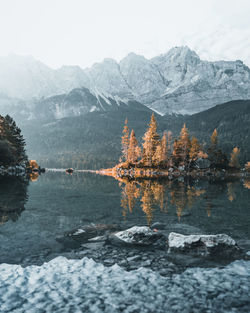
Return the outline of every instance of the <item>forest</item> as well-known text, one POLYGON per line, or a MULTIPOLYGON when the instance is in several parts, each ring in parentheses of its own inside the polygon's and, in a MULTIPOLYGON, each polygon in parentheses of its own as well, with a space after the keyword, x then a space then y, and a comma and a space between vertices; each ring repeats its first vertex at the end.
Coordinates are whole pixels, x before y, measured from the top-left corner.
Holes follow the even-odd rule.
POLYGON ((4 117, 0 115, 0 166, 4 166, 25 165, 28 160, 25 149, 25 141, 21 133, 21 129, 17 126, 14 120, 8 115, 4 117))
POLYGON ((140 147, 133 128, 130 132, 128 125, 128 121, 126 118, 121 141, 122 151, 122 155, 119 163, 115 168, 126 169, 135 168, 170 169, 170 168, 184 171, 188 171, 202 167, 202 168, 223 169, 240 169, 239 157, 240 151, 239 147, 234 147, 229 157, 222 151, 219 145, 218 134, 216 128, 212 133, 209 146, 205 148, 202 144, 200 144, 197 138, 193 136, 191 137, 185 123, 183 126, 178 137, 174 139, 171 131, 164 132, 162 136, 159 135, 157 131, 157 123, 154 114, 152 114, 150 123, 142 139, 142 144, 140 147))

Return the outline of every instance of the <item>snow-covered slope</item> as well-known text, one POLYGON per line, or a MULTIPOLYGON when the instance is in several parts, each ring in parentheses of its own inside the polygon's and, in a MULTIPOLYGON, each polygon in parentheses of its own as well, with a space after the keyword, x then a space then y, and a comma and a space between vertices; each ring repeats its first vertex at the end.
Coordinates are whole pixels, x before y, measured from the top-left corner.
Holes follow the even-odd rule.
POLYGON ((53 70, 30 57, 20 57, 13 55, 0 58, 0 92, 12 97, 25 99, 35 97, 47 97, 58 94, 67 93, 74 88, 86 87, 94 92, 98 90, 111 97, 118 96, 126 101, 129 99, 138 101, 145 105, 162 114, 172 113, 191 114, 205 110, 213 106, 232 100, 250 98, 250 69, 240 61, 224 61, 210 62, 201 60, 198 55, 187 47, 175 47, 166 53, 149 60, 142 56, 131 53, 118 63, 111 59, 106 59, 101 63, 96 63, 90 68, 84 70, 77 66, 65 66, 57 70, 53 70))
POLYGON ((89 89, 83 87, 81 88, 76 88, 72 90, 68 93, 50 97, 48 98, 37 101, 36 100, 31 108, 30 106, 30 115, 32 118, 45 120, 52 119, 59 119, 67 117, 81 116, 91 112, 105 112, 125 110, 146 110, 151 111, 147 107, 135 101, 131 100, 125 101, 121 100, 118 96, 111 96, 97 90, 90 91, 89 89))

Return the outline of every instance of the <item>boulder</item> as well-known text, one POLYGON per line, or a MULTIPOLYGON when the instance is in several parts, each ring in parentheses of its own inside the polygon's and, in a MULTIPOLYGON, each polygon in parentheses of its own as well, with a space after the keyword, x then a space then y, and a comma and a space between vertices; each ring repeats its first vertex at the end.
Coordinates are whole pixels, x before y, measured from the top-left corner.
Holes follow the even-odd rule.
POLYGON ((115 233, 111 236, 110 235, 110 239, 113 243, 118 244, 132 245, 147 246, 153 246, 164 247, 166 244, 166 237, 162 234, 158 233, 157 231, 153 231, 153 230, 146 226, 135 226, 126 230, 115 233))
POLYGON ((211 254, 216 254, 227 255, 228 253, 235 252, 239 253, 240 250, 234 239, 229 236, 225 234, 207 235, 184 235, 177 233, 172 232, 169 234, 168 243, 170 252, 172 251, 193 252, 204 255, 211 254))

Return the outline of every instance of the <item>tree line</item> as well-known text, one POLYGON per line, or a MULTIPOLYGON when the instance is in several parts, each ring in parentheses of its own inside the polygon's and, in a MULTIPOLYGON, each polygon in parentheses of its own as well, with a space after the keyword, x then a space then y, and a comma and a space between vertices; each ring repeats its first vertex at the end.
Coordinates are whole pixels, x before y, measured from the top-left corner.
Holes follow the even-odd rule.
POLYGON ((212 133, 209 145, 206 150, 194 135, 191 139, 188 129, 184 123, 178 138, 173 139, 171 131, 164 132, 161 138, 157 131, 157 123, 154 114, 152 114, 150 123, 142 139, 142 146, 139 145, 133 128, 130 133, 127 119, 125 120, 125 124, 121 141, 122 153, 119 166, 123 168, 137 167, 140 168, 166 168, 175 167, 187 170, 197 167, 197 160, 208 160, 207 164, 210 164, 206 167, 223 169, 232 168, 241 168, 238 159, 240 151, 239 147, 235 147, 229 157, 219 148, 218 137, 218 133, 216 129, 212 133))
POLYGON ((17 126, 14 120, 8 115, 4 117, 0 115, 0 166, 4 166, 17 165, 26 164, 28 160, 25 149, 25 141, 21 133, 21 129, 17 126))

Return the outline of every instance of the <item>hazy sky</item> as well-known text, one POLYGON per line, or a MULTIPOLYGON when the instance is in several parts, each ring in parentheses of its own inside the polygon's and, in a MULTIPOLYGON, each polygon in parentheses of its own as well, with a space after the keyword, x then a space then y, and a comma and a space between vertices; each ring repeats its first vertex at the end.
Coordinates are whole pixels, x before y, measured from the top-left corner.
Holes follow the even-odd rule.
POLYGON ((174 46, 187 45, 196 51, 202 58, 212 60, 223 59, 230 60, 241 59, 250 67, 250 0, 0 0, 0 55, 6 55, 10 53, 25 55, 31 55, 52 67, 58 67, 64 64, 77 64, 83 67, 87 67, 108 57, 119 60, 132 51, 144 55, 149 58, 166 51, 174 46))

